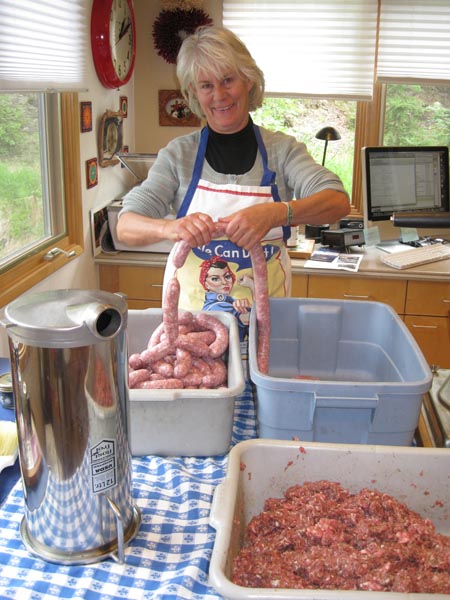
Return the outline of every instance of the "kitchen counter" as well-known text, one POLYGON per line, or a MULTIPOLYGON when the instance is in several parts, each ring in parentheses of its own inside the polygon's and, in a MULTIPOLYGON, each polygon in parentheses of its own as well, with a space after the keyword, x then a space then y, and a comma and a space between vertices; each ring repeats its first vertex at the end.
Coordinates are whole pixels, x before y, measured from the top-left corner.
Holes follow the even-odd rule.
MULTIPOLYGON (((348 277, 350 275, 361 278, 378 277, 385 279, 401 279, 433 281, 450 281, 450 260, 444 260, 404 270, 393 269, 380 261, 384 252, 374 247, 352 247, 349 251, 353 254, 362 254, 363 258, 357 273, 353 273, 331 269, 313 269, 304 267, 306 259, 291 259, 293 274, 328 275, 348 277)), ((95 259, 96 264, 110 265, 164 267, 167 261, 167 254, 135 252, 118 252, 116 253, 101 253, 95 259)))

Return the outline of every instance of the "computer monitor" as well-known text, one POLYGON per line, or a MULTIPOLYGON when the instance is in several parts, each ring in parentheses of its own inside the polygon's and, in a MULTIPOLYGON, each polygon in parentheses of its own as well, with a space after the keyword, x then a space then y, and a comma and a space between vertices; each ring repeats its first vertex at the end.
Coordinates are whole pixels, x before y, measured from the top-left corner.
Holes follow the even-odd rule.
POLYGON ((364 227, 368 227, 370 222, 389 220, 394 213, 411 212, 436 213, 449 211, 449 150, 447 146, 396 147, 362 147, 362 178, 364 209, 364 227))

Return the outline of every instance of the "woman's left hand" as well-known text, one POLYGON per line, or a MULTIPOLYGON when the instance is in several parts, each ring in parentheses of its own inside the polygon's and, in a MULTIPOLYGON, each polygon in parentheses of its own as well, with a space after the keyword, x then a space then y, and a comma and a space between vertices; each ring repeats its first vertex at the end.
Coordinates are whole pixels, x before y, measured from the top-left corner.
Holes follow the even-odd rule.
POLYGON ((270 229, 280 224, 285 217, 286 209, 278 203, 264 203, 242 209, 228 216, 219 218, 218 221, 224 228, 224 234, 235 244, 249 251, 264 238, 270 229))

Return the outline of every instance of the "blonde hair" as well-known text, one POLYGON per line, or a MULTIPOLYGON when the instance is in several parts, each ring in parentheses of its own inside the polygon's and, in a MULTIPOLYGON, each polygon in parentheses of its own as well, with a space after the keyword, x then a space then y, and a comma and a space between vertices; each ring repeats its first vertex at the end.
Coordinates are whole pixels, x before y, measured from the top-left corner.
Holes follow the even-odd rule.
POLYGON ((193 113, 201 118, 205 117, 195 94, 195 85, 200 71, 217 78, 222 78, 225 71, 235 72, 243 79, 253 83, 249 93, 249 110, 252 111, 261 106, 263 100, 265 83, 263 73, 259 68, 245 45, 234 33, 227 29, 213 26, 205 26, 199 28, 184 40, 180 48, 177 59, 177 75, 182 93, 193 113))

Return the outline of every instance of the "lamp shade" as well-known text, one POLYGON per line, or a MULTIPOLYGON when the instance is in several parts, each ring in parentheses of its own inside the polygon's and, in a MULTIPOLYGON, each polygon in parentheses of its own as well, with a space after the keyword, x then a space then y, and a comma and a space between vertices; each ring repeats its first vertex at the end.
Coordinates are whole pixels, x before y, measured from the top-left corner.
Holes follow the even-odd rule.
POLYGON ((334 128, 330 126, 326 126, 328 127, 324 127, 317 132, 315 136, 317 139, 329 141, 333 141, 341 139, 341 136, 338 131, 334 128))

